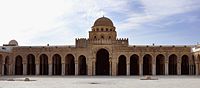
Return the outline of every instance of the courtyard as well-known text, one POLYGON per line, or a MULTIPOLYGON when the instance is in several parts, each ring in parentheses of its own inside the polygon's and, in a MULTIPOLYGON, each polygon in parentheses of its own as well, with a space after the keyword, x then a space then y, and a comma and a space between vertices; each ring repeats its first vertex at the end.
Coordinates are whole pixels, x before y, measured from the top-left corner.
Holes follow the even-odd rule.
POLYGON ((154 78, 158 78, 158 80, 139 80, 143 77, 141 76, 2 76, 1 75, 0 88, 199 88, 200 84, 200 76, 151 76, 154 78), (27 78, 28 78, 33 81, 21 81, 27 78), (8 81, 4 79, 13 79, 16 81, 8 81))

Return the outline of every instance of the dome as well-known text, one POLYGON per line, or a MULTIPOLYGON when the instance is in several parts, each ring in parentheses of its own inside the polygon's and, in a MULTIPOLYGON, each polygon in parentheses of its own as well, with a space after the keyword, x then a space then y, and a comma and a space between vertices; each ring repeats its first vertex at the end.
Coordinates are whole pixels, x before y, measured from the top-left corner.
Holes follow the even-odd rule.
POLYGON ((112 26, 113 28, 113 23, 109 18, 105 17, 100 17, 102 18, 98 18, 94 23, 94 26, 112 26))
POLYGON ((18 43, 16 40, 11 40, 10 42, 9 40, 9 45, 16 45, 17 47, 18 43))

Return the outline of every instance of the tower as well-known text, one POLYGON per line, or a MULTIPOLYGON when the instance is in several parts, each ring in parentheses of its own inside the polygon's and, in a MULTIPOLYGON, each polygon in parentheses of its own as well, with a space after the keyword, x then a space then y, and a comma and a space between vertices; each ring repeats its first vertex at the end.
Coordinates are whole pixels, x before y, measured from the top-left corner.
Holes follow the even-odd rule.
POLYGON ((116 40, 117 34, 115 30, 115 28, 112 21, 108 18, 106 17, 102 17, 100 18, 99 18, 95 21, 93 26, 92 27, 92 31, 89 31, 89 40, 116 40))

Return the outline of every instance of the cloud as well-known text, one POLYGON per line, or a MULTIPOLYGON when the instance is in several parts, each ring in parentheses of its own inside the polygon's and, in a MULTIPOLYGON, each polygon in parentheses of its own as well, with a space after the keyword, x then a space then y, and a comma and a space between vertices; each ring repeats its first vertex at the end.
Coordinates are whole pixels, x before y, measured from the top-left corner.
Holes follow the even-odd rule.
MULTIPOLYGON (((200 2, 196 0, 161 0, 163 1, 157 0, 140 0, 141 5, 144 11, 143 13, 136 13, 132 11, 129 12, 127 17, 128 18, 118 24, 120 29, 126 29, 126 31, 134 29, 138 29, 142 26, 141 25, 147 24, 151 24, 155 26, 159 27, 163 27, 165 25, 159 24, 152 24, 152 23, 156 22, 157 23, 161 20, 168 17, 179 14, 186 13, 191 11, 198 10, 200 7, 200 2)), ((167 23, 169 24, 164 24, 167 25, 172 24, 177 22, 171 21, 167 23)), ((187 18, 193 20, 195 19, 187 18)), ((183 21, 182 19, 181 21, 183 21)))
MULTIPOLYGON (((74 44, 74 39, 78 37, 88 37, 88 32, 96 19, 104 15, 110 18, 113 18, 115 24, 117 28, 118 33, 121 32, 125 32, 134 29, 139 29, 142 25, 147 23, 151 23, 156 26, 160 26, 160 24, 156 25, 152 23, 157 22, 162 19, 170 16, 175 14, 179 14, 187 12, 198 9, 200 2, 193 0, 181 0, 177 1, 173 0, 162 0, 162 2, 159 0, 139 0, 141 1, 135 0, 83 0, 85 1, 77 0, 16 0, 0 0, 0 12, 1 10, 0 19, 0 31, 2 31, 0 39, 0 44, 6 43, 12 39, 16 39, 20 45, 46 45, 46 43, 55 44, 74 44)), ((167 25, 173 24, 173 21, 166 24, 167 25)), ((196 19, 194 16, 193 20, 192 19, 189 21, 194 21, 196 19)))

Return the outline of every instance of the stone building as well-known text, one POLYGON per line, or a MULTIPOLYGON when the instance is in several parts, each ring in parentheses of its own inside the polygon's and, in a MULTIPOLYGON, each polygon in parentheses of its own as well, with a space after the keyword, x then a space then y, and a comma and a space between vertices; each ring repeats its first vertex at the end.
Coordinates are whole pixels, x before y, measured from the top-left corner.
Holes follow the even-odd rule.
POLYGON ((110 75, 114 76, 119 75, 200 75, 200 45, 182 46, 178 46, 170 45, 166 46, 158 45, 160 46, 152 45, 141 46, 139 45, 129 45, 128 38, 117 38, 117 34, 116 29, 113 23, 110 19, 105 17, 100 17, 102 18, 97 19, 89 32, 89 38, 77 38, 75 46, 48 46, 19 46, 17 40, 12 40, 7 44, 0 46, 0 74, 3 75, 110 75))

